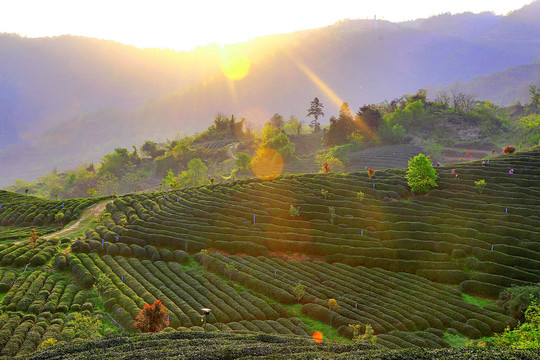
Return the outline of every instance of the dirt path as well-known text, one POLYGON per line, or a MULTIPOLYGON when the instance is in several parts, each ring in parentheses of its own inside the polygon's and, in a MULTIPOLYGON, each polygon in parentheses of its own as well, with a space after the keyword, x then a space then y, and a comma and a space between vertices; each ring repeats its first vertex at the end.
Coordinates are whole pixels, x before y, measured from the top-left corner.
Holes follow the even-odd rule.
POLYGON ((97 203, 91 206, 84 211, 79 219, 74 223, 56 232, 45 235, 40 238, 46 239, 63 236, 66 236, 81 229, 80 226, 83 221, 89 218, 93 218, 98 217, 100 213, 104 210, 107 204, 114 200, 108 200, 103 202, 97 203))
POLYGON ((237 150, 237 149, 240 143, 239 142, 235 142, 226 146, 226 150, 227 150, 229 156, 234 160, 238 159, 237 158, 237 154, 236 156, 237 150))

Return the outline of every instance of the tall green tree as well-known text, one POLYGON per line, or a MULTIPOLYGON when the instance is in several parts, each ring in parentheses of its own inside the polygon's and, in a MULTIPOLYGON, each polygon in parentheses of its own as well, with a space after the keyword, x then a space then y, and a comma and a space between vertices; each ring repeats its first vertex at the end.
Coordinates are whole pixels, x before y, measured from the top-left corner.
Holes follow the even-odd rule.
POLYGON ((141 148, 141 152, 152 159, 154 159, 158 157, 163 155, 165 152, 164 150, 159 148, 158 144, 152 141, 148 140, 146 140, 144 144, 143 144, 141 148))
POLYGON ((429 192, 433 188, 438 186, 436 182, 438 176, 434 168, 431 164, 431 159, 423 154, 421 153, 408 161, 408 168, 406 173, 406 177, 409 186, 414 193, 424 193, 429 192))
POLYGON ((275 136, 271 139, 264 143, 264 147, 273 149, 277 151, 281 156, 284 162, 288 162, 292 158, 295 151, 295 146, 290 141, 289 137, 285 133, 281 132, 275 136))
POLYGON ((240 152, 239 154, 238 152, 235 162, 236 167, 241 171, 245 172, 251 169, 251 156, 245 153, 240 152))
POLYGON ((302 126, 301 122, 294 115, 290 115, 289 120, 288 119, 285 123, 284 130, 287 134, 294 135, 292 134, 300 135, 301 126, 302 126))
POLYGON ((283 128, 285 123, 284 122, 283 116, 277 113, 275 113, 270 119, 270 125, 276 128, 281 129, 283 128))
POLYGON ((106 154, 101 160, 99 174, 102 175, 102 174, 109 173, 119 178, 122 176, 125 170, 125 165, 128 165, 131 161, 130 155, 127 149, 123 148, 116 148, 113 153, 106 154))
POLYGON ((325 141, 326 145, 331 146, 339 145, 347 143, 350 139, 353 133, 358 129, 358 125, 355 121, 353 116, 347 103, 344 102, 341 106, 340 113, 338 118, 332 117, 330 120, 330 126, 328 131, 325 136, 325 141))
POLYGON ((361 106, 357 114, 358 119, 370 128, 373 132, 377 130, 382 120, 382 115, 376 105, 372 104, 361 106))
POLYGON ((109 173, 104 173, 97 182, 97 188, 96 186, 97 193, 101 196, 105 196, 113 194, 117 192, 119 186, 119 182, 117 177, 109 173))
POLYGON ((320 123, 318 122, 318 118, 320 117, 324 117, 324 114, 322 110, 324 106, 319 100, 316 96, 312 102, 311 101, 310 107, 308 110, 307 116, 310 117, 312 116, 313 118, 309 125, 312 129, 314 133, 319 132, 320 130, 320 123))
POLYGON ((188 162, 188 169, 190 173, 191 171, 192 177, 191 176, 192 181, 192 184, 195 186, 201 185, 204 181, 204 180, 207 176, 208 168, 200 158, 196 158, 191 160, 188 162))

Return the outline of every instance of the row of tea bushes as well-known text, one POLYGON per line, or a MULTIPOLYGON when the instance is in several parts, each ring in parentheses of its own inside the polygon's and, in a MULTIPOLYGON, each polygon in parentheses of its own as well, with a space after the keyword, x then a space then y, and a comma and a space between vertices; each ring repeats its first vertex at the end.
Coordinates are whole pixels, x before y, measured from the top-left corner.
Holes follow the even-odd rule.
POLYGON ((68 255, 67 264, 78 280, 88 286, 103 274, 112 280, 114 287, 103 294, 106 308, 110 311, 121 309, 123 315, 116 319, 125 327, 132 328, 133 320, 144 305, 153 303, 156 299, 160 299, 168 311, 170 324, 172 328, 201 325, 200 309, 204 307, 212 308, 212 312, 208 319, 209 323, 224 323, 261 320, 277 320, 281 317, 287 317, 287 313, 283 307, 278 304, 270 305, 246 291, 239 293, 220 278, 212 274, 201 274, 195 269, 186 270, 177 262, 152 261, 119 256, 101 255, 95 252, 87 253, 76 253, 68 255))
MULTIPOLYGON (((538 360, 538 352, 533 349, 489 349, 477 347, 470 347, 454 349, 425 349, 415 348, 403 350, 380 349, 374 346, 325 340, 319 343, 303 336, 266 334, 262 333, 228 332, 205 331, 199 327, 194 327, 192 331, 172 331, 159 334, 142 334, 134 336, 115 336, 87 341, 75 342, 55 347, 34 355, 17 357, 13 360, 31 360, 54 359, 63 360, 98 359, 157 359, 161 358, 180 359, 201 359, 244 358, 271 359, 281 358, 296 359, 310 359, 315 358, 340 360, 345 359, 371 360, 394 359, 405 359, 416 360, 437 358, 450 360, 481 359, 490 360, 509 359, 538 360)), ((379 342, 389 344, 380 338, 379 342)))
POLYGON ((390 146, 385 146, 370 148, 357 152, 353 152, 348 155, 350 166, 348 167, 349 171, 365 171, 369 167, 378 170, 397 168, 406 168, 408 164, 408 160, 422 152, 422 148, 414 145, 388 145, 390 146))
POLYGON ((196 259, 210 270, 224 276, 228 276, 243 285, 283 303, 295 304, 293 288, 299 284, 305 285, 305 295, 299 300, 303 305, 302 312, 309 316, 332 325, 347 335, 348 324, 357 323, 362 325, 371 324, 377 334, 387 334, 393 331, 423 331, 430 328, 445 330, 453 328, 467 337, 474 338, 491 335, 495 332, 502 332, 507 325, 515 326, 516 322, 495 308, 486 309, 464 302, 459 293, 448 287, 427 281, 421 277, 405 273, 396 273, 377 268, 353 267, 342 264, 330 264, 318 261, 300 262, 293 260, 285 261, 278 258, 225 256, 218 253, 197 255, 196 259), (337 299, 340 310, 330 311, 328 307, 328 299, 337 299))
MULTIPOLYGON (((319 344, 309 338, 292 334, 278 335, 277 330, 273 333, 234 331, 217 331, 209 326, 207 331, 200 327, 194 327, 190 329, 180 329, 181 331, 169 331, 158 334, 143 334, 132 336, 118 336, 102 338, 97 340, 66 344, 61 347, 54 347, 42 353, 36 354, 33 359, 91 359, 95 358, 114 359, 126 358, 149 359, 165 358, 206 359, 219 359, 225 356, 229 358, 253 357, 262 358, 311 358, 315 356, 326 358, 330 358, 338 354, 360 349, 375 349, 375 347, 331 341, 324 341, 319 344)), ((268 330, 268 326, 275 326, 282 331, 288 328, 277 322, 264 322, 261 326, 268 330)), ((18 357, 17 360, 32 359, 32 357, 18 357)))
POLYGON ((81 199, 72 199, 52 201, 30 196, 22 196, 4 191, 0 191, 0 205, 3 205, 0 209, 0 226, 7 226, 11 225, 18 226, 42 226, 54 224, 56 214, 63 213, 63 218, 62 222, 66 223, 79 217, 83 210, 105 198, 81 199))
POLYGON ((32 266, 41 266, 48 262, 57 251, 58 239, 43 240, 39 239, 38 240, 34 249, 29 248, 29 243, 23 242, 12 244, 4 244, 0 246, 0 264, 3 266, 24 266, 28 264, 32 266))
POLYGON ((55 225, 49 225, 47 226, 0 226, 0 241, 7 240, 16 240, 20 239, 29 238, 32 230, 36 231, 39 236, 56 231, 59 228, 55 225))
POLYGON ((179 249, 193 253, 204 247, 211 247, 232 254, 241 253, 266 256, 272 253, 297 252, 355 266, 381 267, 394 272, 404 271, 425 276, 433 280, 459 285, 463 291, 473 294, 474 284, 488 297, 495 297, 506 286, 540 282, 540 248, 535 241, 540 234, 537 224, 540 199, 540 176, 535 170, 540 164, 540 150, 536 148, 532 151, 492 159, 487 167, 475 162, 454 165, 461 178, 456 180, 449 167, 438 167, 439 187, 428 194, 403 201, 410 193, 402 170, 377 171, 371 180, 366 173, 283 175, 271 181, 250 179, 177 191, 125 196, 108 205, 112 218, 105 226, 96 227, 93 238, 107 241, 179 249), (473 181, 484 177, 489 184, 483 193, 477 191, 473 181), (472 278, 463 270, 472 269, 490 276, 472 278), (300 215, 291 217, 290 206, 299 209, 300 215), (508 174, 507 167, 516 168, 514 174, 508 174))
POLYGON ((136 257, 140 259, 147 259, 153 261, 162 261, 169 262, 173 261, 181 263, 185 263, 189 262, 190 258, 189 254, 182 250, 177 250, 171 251, 167 249, 159 249, 151 245, 145 245, 144 247, 134 244, 128 245, 122 242, 100 242, 96 240, 76 240, 72 246, 72 251, 86 253, 94 252, 100 254, 100 255, 105 254, 113 256, 119 255, 125 257, 136 257))
POLYGON ((279 318, 276 320, 251 320, 253 321, 242 320, 238 322, 207 324, 203 327, 207 331, 224 331, 247 332, 258 332, 270 334, 295 335, 306 336, 312 336, 311 331, 299 318, 279 318))
POLYGON ((59 313, 54 315, 49 312, 44 312, 37 315, 18 312, 8 312, 0 315, 0 358, 7 359, 11 359, 17 355, 21 356, 34 353, 42 342, 48 339, 60 340, 64 326, 65 318, 65 314, 59 313))
POLYGON ((17 275, 15 271, 9 270, 0 270, 1 277, 0 280, 0 292, 5 292, 9 290, 14 283, 17 277, 17 275))
POLYGON ((80 289, 70 282, 69 278, 62 278, 61 275, 40 270, 36 270, 31 272, 26 272, 22 274, 16 279, 15 283, 8 291, 4 297, 0 306, 1 311, 19 311, 36 314, 47 312, 51 313, 87 310, 92 312, 94 305, 92 302, 87 302, 86 292, 80 289))

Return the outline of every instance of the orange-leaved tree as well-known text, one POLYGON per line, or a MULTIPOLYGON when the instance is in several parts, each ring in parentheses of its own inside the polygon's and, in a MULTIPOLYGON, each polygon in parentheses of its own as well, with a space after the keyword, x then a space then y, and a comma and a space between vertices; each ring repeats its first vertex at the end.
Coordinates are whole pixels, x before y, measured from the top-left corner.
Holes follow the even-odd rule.
POLYGON ((504 153, 506 154, 510 154, 514 153, 516 149, 515 148, 514 146, 505 146, 503 150, 504 153))
POLYGON ((169 325, 168 317, 164 307, 161 300, 156 300, 153 305, 146 304, 137 316, 134 326, 139 329, 143 332, 158 332, 162 331, 165 327, 169 325))
POLYGON ((33 249, 35 248, 37 244, 37 240, 39 239, 39 236, 35 229, 31 229, 31 234, 28 240, 28 244, 29 248, 33 249))

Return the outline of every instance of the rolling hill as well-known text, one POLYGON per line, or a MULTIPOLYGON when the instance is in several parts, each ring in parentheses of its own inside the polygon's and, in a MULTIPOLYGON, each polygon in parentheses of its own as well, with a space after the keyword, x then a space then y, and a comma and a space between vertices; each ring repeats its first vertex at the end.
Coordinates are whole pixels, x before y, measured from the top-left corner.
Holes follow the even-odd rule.
POLYGON ((540 60, 530 64, 511 67, 502 71, 483 76, 478 76, 471 80, 464 82, 457 82, 442 89, 448 93, 454 91, 477 95, 481 99, 489 99, 493 102, 505 106, 513 105, 518 101, 525 105, 530 102, 529 85, 540 87, 540 60))
MULTIPOLYGON (((134 319, 144 305, 161 299, 169 315, 169 333, 153 338, 140 336, 137 347, 151 358, 158 356, 149 344, 161 344, 174 356, 175 346, 194 338, 189 353, 209 355, 240 340, 244 345, 236 349, 233 356, 268 356, 274 343, 287 343, 290 354, 301 358, 315 351, 334 352, 336 357, 386 356, 378 350, 329 342, 319 347, 307 338, 316 330, 323 330, 325 338, 344 340, 354 335, 348 324, 371 325, 377 336, 376 345, 388 349, 449 348, 448 335, 476 339, 502 332, 508 326, 514 327, 518 321, 493 301, 508 287, 534 285, 540 281, 538 240, 540 235, 538 224, 540 147, 491 159, 485 167, 478 160, 438 168, 438 188, 423 196, 411 196, 401 169, 377 170, 371 180, 366 173, 282 175, 272 180, 248 179, 175 191, 124 195, 107 204, 107 214, 82 228, 70 239, 39 239, 33 250, 22 240, 30 227, 51 225, 59 212, 75 220, 84 207, 103 200, 48 201, 0 191, 0 275, 0 311, 0 356, 24 355, 28 358, 68 358, 80 350, 89 358, 96 358, 95 345, 105 352, 133 354, 134 348, 121 337, 68 345, 77 335, 70 320, 80 312, 108 315, 125 331, 134 331, 134 319), (91 287, 103 274, 112 281, 109 288, 98 295, 91 287), (60 341, 51 351, 29 356, 48 338, 60 341), (203 326, 199 310, 203 307, 213 309, 203 326), (306 292, 297 298, 293 289, 301 283, 306 292), (488 186, 479 190, 474 181, 485 178, 488 186), (243 334, 237 332, 265 333, 273 336, 243 334), (470 302, 481 297, 484 302, 470 302)), ((452 350, 437 353, 464 359, 477 350, 452 350)), ((42 227, 41 234, 54 231, 53 227, 42 227)))

